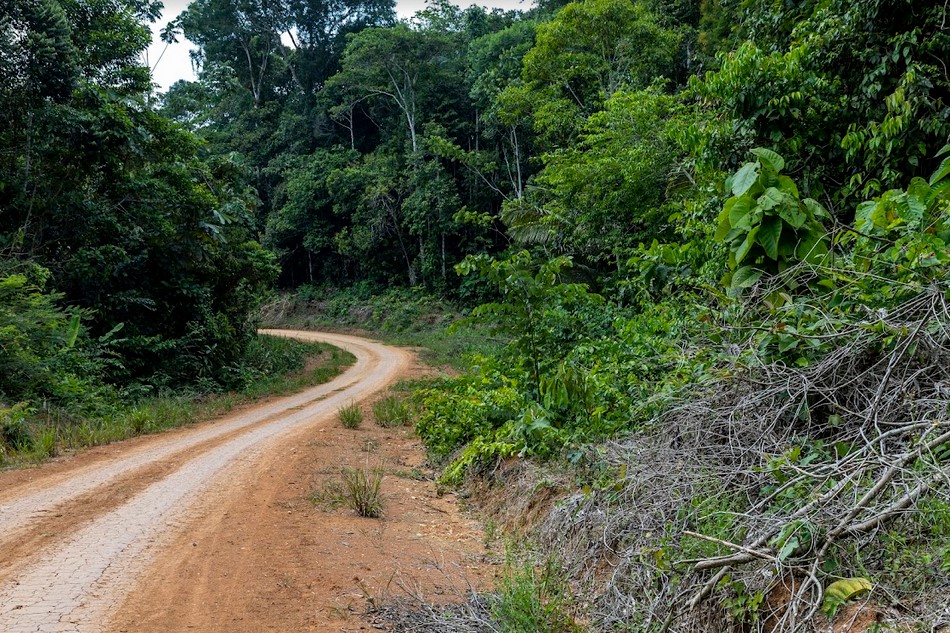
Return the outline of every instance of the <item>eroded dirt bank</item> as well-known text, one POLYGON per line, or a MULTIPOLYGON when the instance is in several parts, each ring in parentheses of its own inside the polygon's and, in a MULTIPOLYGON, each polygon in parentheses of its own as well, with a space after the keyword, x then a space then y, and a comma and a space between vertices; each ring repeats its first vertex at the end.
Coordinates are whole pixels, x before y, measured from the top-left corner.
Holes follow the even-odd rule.
POLYGON ((273 333, 325 341, 347 349, 358 357, 354 366, 329 383, 184 430, 112 445, 40 469, 0 474, 0 630, 9 633, 59 631, 227 631, 358 630, 364 626, 353 613, 371 597, 417 581, 435 593, 455 590, 444 586, 478 574, 470 563, 481 551, 477 526, 459 516, 452 497, 437 498, 421 470, 422 451, 407 429, 384 430, 367 421, 356 431, 339 428, 335 413, 344 402, 366 402, 397 379, 414 372, 412 355, 405 351, 346 335, 280 331, 273 333), (326 513, 306 502, 307 492, 338 474, 342 465, 383 467, 387 514, 383 520, 359 519, 344 509, 326 513))

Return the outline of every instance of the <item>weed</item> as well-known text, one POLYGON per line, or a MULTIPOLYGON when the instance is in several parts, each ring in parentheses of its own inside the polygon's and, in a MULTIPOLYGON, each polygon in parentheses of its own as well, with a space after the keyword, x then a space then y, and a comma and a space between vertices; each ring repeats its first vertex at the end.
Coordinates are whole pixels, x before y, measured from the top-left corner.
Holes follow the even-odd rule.
POLYGON ((377 518, 382 516, 382 504, 381 485, 384 474, 382 468, 377 467, 370 470, 345 467, 341 469, 339 479, 330 479, 324 482, 320 490, 312 491, 308 498, 314 504, 326 510, 331 510, 346 505, 362 517, 377 518))
POLYGON ((350 403, 340 408, 338 413, 341 424, 346 428, 353 429, 357 428, 363 421, 363 413, 359 406, 354 403, 350 403))
POLYGON ((347 505, 362 517, 377 518, 382 515, 382 505, 381 486, 383 475, 382 469, 376 467, 372 470, 344 468, 342 472, 343 489, 347 505))
POLYGON ((21 404, 9 409, 0 409, 0 444, 14 451, 28 450, 32 448, 33 440, 26 422, 27 412, 25 406, 21 404))
POLYGON ((140 434, 146 432, 150 427, 152 420, 150 413, 147 409, 140 407, 134 407, 126 413, 126 424, 131 431, 136 434, 140 434))
POLYGON ((43 459, 55 456, 57 444, 57 432, 55 428, 49 427, 39 432, 33 444, 33 450, 34 456, 38 459, 43 459))
POLYGON ((335 509, 343 505, 345 500, 345 496, 342 483, 336 479, 330 479, 324 482, 320 490, 313 490, 307 498, 315 505, 327 511, 335 509))
POLYGON ((371 438, 367 438, 360 447, 363 452, 374 452, 378 450, 380 446, 379 442, 376 440, 371 438))
POLYGON ((406 404, 398 396, 392 395, 388 395, 373 404, 373 411, 376 424, 382 427, 389 428, 406 425, 410 422, 409 410, 406 404))

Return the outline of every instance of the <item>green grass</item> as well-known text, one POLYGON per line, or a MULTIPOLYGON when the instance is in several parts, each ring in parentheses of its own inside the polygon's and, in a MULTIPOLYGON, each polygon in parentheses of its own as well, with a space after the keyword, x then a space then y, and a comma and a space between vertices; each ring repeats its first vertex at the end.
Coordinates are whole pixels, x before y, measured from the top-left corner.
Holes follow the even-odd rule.
POLYGON ((491 605, 492 619, 503 633, 525 633, 531 631, 544 631, 552 633, 580 633, 583 629, 573 620, 574 601, 563 574, 553 559, 549 558, 543 565, 536 567, 528 562, 516 563, 509 558, 491 605))
POLYGON ((409 409, 405 402, 399 397, 395 395, 388 395, 373 403, 372 407, 375 421, 377 425, 386 428, 391 428, 401 426, 408 425, 410 421, 409 409))
POLYGON ((355 357, 348 352, 324 343, 304 342, 281 338, 261 336, 262 339, 272 339, 283 345, 301 346, 308 351, 306 357, 317 361, 306 366, 302 370, 288 373, 279 373, 261 376, 238 393, 239 396, 253 399, 266 396, 283 395, 295 392, 307 387, 327 382, 338 375, 355 362, 355 357))
POLYGON ((363 420, 363 413, 359 406, 354 403, 351 403, 340 408, 338 414, 341 423, 345 428, 352 429, 358 428, 363 420))
POLYGON ((9 468, 35 463, 51 457, 64 450, 74 450, 113 442, 144 434, 159 432, 223 414, 236 407, 266 397, 283 395, 331 380, 356 360, 352 354, 326 344, 304 342, 262 336, 251 346, 251 357, 241 371, 242 388, 230 392, 215 394, 167 391, 157 395, 137 398, 132 402, 114 401, 100 404, 91 410, 78 412, 55 409, 36 410, 22 405, 7 409, 0 409, 0 467, 9 468))

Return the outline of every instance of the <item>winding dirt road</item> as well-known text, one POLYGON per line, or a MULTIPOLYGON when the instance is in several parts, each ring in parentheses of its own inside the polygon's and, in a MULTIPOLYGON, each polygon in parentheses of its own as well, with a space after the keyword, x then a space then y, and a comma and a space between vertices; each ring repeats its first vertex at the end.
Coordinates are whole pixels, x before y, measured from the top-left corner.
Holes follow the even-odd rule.
POLYGON ((270 331, 274 334, 327 342, 352 352, 357 358, 355 365, 331 382, 194 427, 95 449, 77 458, 63 460, 40 468, 0 474, 0 633, 103 632, 135 584, 176 539, 181 539, 190 522, 236 488, 253 489, 257 463, 280 458, 277 453, 294 437, 332 423, 338 408, 345 403, 364 400, 391 384, 407 370, 412 358, 408 352, 352 336, 308 332, 270 331))

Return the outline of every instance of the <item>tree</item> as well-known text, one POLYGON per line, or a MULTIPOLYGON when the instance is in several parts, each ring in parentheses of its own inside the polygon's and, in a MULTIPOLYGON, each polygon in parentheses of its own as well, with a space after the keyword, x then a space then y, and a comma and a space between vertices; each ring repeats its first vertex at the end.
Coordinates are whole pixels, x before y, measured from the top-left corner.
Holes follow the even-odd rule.
POLYGON ((68 22, 60 4, 52 0, 32 0, 28 1, 2 0, 0 4, 0 84, 0 98, 8 117, 14 108, 19 109, 46 98, 60 102, 67 98, 79 75, 78 55, 70 39, 68 22))
MULTIPOLYGON (((231 158, 204 158, 199 140, 151 109, 149 75, 139 58, 150 37, 140 20, 156 14, 154 2, 110 0, 68 0, 59 13, 54 4, 37 1, 18 6, 2 30, 2 46, 28 65, 0 70, 13 85, 44 75, 22 93, 2 91, 4 114, 13 125, 0 127, 0 263, 14 298, 23 295, 60 297, 89 316, 82 321, 91 334, 101 337, 124 323, 123 336, 112 349, 121 355, 110 366, 110 378, 121 381, 165 375, 167 380, 225 380, 225 368, 234 363, 255 331, 249 315, 275 271, 268 257, 253 240, 253 212, 258 202, 243 167, 231 158), (17 281, 22 270, 43 270, 42 280, 17 281)), ((46 304, 29 301, 40 313, 46 304)))
POLYGON ((887 0, 856 2, 839 0, 829 3, 805 2, 780 7, 770 2, 743 2, 739 11, 746 41, 721 58, 721 69, 693 82, 697 94, 708 104, 731 117, 733 133, 727 159, 730 167, 739 163, 746 149, 765 145, 789 158, 790 172, 800 179, 807 194, 823 200, 830 207, 850 208, 849 201, 877 194, 912 177, 929 174, 938 162, 928 153, 950 138, 950 83, 943 60, 950 56, 950 45, 946 37, 947 7, 936 3, 887 0))
POLYGON ((545 244, 559 252, 572 255, 585 264, 617 269, 639 242, 664 241, 672 236, 668 217, 674 212, 675 187, 669 187, 685 174, 686 151, 679 134, 689 119, 678 97, 665 94, 660 85, 650 89, 632 92, 619 91, 606 101, 603 111, 592 114, 574 146, 543 156, 544 167, 533 179, 526 199, 507 201, 502 214, 512 236, 524 242, 545 244))
POLYGON ((326 150, 321 149, 306 157, 294 157, 281 172, 282 184, 275 195, 275 210, 268 216, 264 243, 281 257, 282 276, 294 286, 302 282, 314 283, 317 279, 343 283, 352 279, 346 275, 347 262, 338 251, 335 237, 349 225, 348 218, 334 212, 334 198, 330 186, 330 178, 336 171, 345 169, 359 159, 356 151, 326 150))
POLYGON ((285 0, 284 27, 287 38, 290 42, 290 52, 287 58, 288 66, 296 85, 303 95, 310 97, 323 87, 324 82, 338 70, 339 61, 344 51, 347 34, 357 32, 365 28, 391 25, 395 18, 393 0, 285 0))
POLYGON ((390 28, 368 28, 352 36, 344 53, 341 72, 334 76, 328 84, 344 88, 348 97, 348 105, 363 99, 386 103, 395 108, 403 121, 412 152, 418 151, 421 125, 427 114, 432 114, 428 107, 439 98, 438 91, 453 84, 453 78, 459 75, 459 57, 450 37, 436 32, 414 30, 403 23, 390 28))
MULTIPOLYGON (((569 4, 560 10, 552 21, 538 25, 536 45, 525 55, 522 78, 533 104, 533 120, 535 129, 550 148, 569 143, 582 127, 585 119, 601 108, 604 101, 621 88, 634 89, 647 87, 657 77, 670 76, 679 43, 677 34, 659 26, 654 18, 641 4, 620 0, 589 0, 569 4)), ((515 98, 514 102, 524 102, 524 98, 515 98)))

